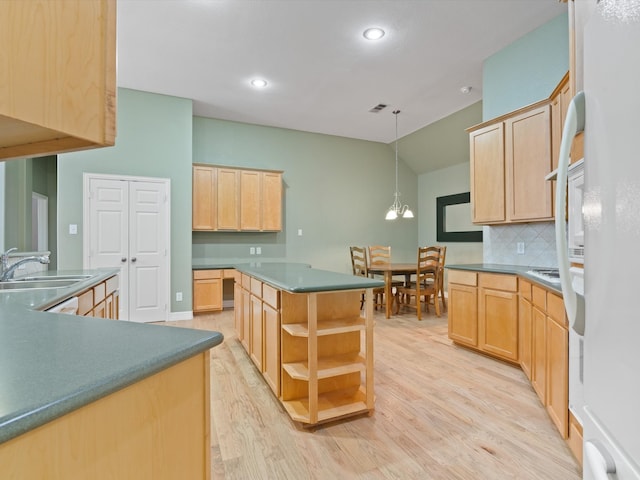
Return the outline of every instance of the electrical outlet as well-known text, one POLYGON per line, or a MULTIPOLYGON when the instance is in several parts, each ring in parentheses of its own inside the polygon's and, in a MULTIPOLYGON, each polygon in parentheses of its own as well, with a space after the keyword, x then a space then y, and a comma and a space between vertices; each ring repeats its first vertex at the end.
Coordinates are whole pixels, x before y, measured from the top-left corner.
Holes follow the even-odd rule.
POLYGON ((69 234, 74 235, 78 234, 77 233, 77 224, 69 224, 69 234))
POLYGON ((302 230, 303 229, 298 229, 298 236, 302 236, 303 235, 302 230))
POLYGON ((255 255, 256 251, 255 252, 255 247, 250 247, 250 255, 255 255))
POLYGON ((262 251, 261 253, 261 247, 256 247, 256 253, 257 255, 261 255, 262 251))
POLYGON ((517 242, 517 254, 524 254, 525 252, 525 243, 523 242, 517 242))
POLYGON ((179 302, 183 300, 183 296, 182 292, 176 292, 176 301, 179 302))

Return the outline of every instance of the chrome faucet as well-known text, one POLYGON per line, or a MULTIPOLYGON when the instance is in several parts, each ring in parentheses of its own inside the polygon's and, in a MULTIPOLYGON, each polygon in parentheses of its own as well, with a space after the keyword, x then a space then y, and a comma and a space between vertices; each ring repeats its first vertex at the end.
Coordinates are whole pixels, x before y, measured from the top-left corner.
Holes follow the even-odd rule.
POLYGON ((30 256, 19 260, 10 266, 8 265, 9 255, 12 252, 17 250, 17 248, 11 248, 1 255, 1 260, 0 281, 5 281, 12 280, 16 269, 21 265, 32 262, 38 262, 44 264, 49 264, 50 261, 48 256, 44 255, 40 256, 30 256))

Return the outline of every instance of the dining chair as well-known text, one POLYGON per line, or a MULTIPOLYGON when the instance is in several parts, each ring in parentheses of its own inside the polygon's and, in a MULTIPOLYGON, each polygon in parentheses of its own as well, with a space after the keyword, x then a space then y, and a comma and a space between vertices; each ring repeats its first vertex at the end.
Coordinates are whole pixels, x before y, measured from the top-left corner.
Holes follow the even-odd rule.
MULTIPOLYGON (((350 246, 350 251, 353 275, 365 277, 369 277, 367 257, 367 251, 365 247, 350 246)), ((381 307, 383 303, 382 299, 384 294, 384 288, 373 288, 374 308, 381 307)), ((362 295, 360 308, 362 309, 365 298, 364 293, 362 295)))
POLYGON ((446 252, 447 246, 440 246, 440 263, 439 282, 438 289, 439 291, 438 296, 439 296, 443 306, 443 310, 447 308, 446 301, 444 293, 444 271, 446 252))
POLYGON ((430 247, 419 247, 416 269, 415 279, 410 284, 398 287, 396 293, 396 314, 399 313, 400 307, 405 307, 416 309, 418 320, 421 320, 422 306, 424 305, 427 312, 429 311, 429 299, 433 295, 436 314, 440 318, 440 307, 437 299, 438 289, 440 284, 440 259, 441 251, 440 247, 428 246, 430 247), (415 303, 411 303, 411 298, 415 298, 415 303))
MULTIPOLYGON (((368 247, 368 264, 370 267, 383 266, 391 263, 391 246, 373 245, 368 247)), ((391 284, 392 291, 396 287, 406 284, 404 281, 397 280, 393 280, 391 284)), ((395 297, 394 293, 392 300, 393 301, 395 297)))

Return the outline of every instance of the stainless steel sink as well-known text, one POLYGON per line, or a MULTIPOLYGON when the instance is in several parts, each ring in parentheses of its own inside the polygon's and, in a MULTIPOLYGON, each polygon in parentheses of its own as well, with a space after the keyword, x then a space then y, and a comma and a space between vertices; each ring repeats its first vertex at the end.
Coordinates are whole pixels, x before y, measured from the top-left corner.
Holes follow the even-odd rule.
POLYGON ((81 279, 55 279, 40 279, 30 280, 24 279, 12 281, 0 282, 0 291, 10 291, 31 290, 40 289, 63 288, 70 286, 80 281, 81 279))
POLYGON ((61 275, 52 275, 32 276, 28 276, 20 278, 14 279, 15 282, 22 281, 46 281, 44 280, 59 281, 68 280, 79 281, 84 280, 91 277, 93 275, 83 274, 79 274, 75 275, 71 274, 65 274, 61 275))

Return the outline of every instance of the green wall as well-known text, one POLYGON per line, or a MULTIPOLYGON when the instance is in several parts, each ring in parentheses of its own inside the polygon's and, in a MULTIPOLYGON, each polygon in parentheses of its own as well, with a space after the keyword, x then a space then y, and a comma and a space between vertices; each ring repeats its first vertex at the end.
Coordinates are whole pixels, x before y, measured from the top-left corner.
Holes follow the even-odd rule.
POLYGON ((58 165, 58 199, 59 207, 58 230, 59 234, 58 251, 59 269, 78 269, 83 267, 82 251, 83 203, 83 172, 93 173, 166 178, 170 179, 171 199, 171 311, 190 311, 192 301, 191 254, 191 208, 192 104, 191 100, 119 88, 118 93, 117 126, 116 146, 60 155, 58 165), (68 224, 78 224, 78 235, 68 235, 68 224), (183 292, 183 302, 175 302, 175 294, 179 291, 183 292))
MULTIPOLYGON (((270 261, 277 260, 309 263, 315 268, 344 272, 351 272, 348 247, 352 245, 391 244, 394 261, 405 261, 414 258, 417 238, 418 218, 385 221, 384 216, 393 199, 395 184, 394 150, 385 144, 291 130, 195 117, 193 129, 193 162, 284 171, 284 231, 277 233, 239 233, 195 232, 193 236, 193 259, 205 259, 211 262, 230 260, 270 261), (262 256, 249 256, 249 246, 261 246, 262 256), (300 228, 303 236, 297 236, 300 228)), ((399 187, 403 202, 409 204, 418 217, 420 209, 417 204, 417 177, 400 161, 399 170, 399 187)))
POLYGON ((564 13, 533 31, 486 59, 483 66, 483 119, 488 120, 548 97, 569 69, 569 55, 568 14, 564 13))
POLYGON ((4 195, 4 227, 3 244, 7 246, 6 249, 16 247, 21 251, 33 251, 32 240, 32 191, 48 197, 48 215, 49 219, 48 248, 51 253, 49 269, 56 269, 57 265, 56 223, 57 207, 57 177, 56 156, 46 156, 33 159, 29 158, 5 162, 5 178, 2 183, 4 195))

